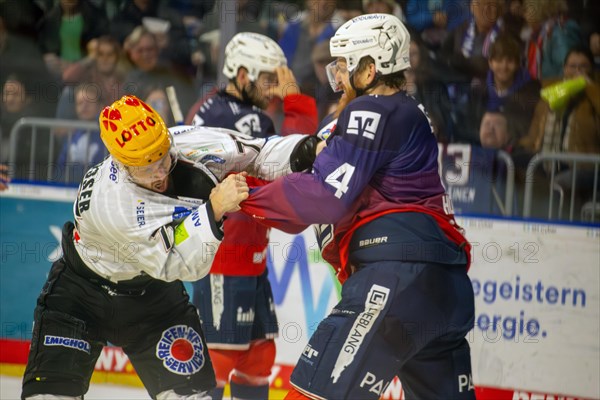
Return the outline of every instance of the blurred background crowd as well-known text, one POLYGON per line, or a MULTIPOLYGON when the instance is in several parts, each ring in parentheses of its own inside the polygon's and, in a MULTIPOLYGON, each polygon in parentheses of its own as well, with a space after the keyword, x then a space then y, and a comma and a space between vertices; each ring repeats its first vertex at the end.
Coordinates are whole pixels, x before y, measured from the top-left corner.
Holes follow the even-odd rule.
MULTIPOLYGON (((53 127, 50 136, 19 134, 11 146, 11 130, 21 117, 41 117, 95 122, 101 109, 126 93, 138 95, 160 111, 169 126, 174 122, 164 88, 174 85, 184 114, 199 100, 224 87, 220 61, 224 44, 235 32, 248 31, 263 33, 280 43, 302 92, 316 98, 320 120, 335 109, 337 98, 328 85, 324 67, 332 60, 329 54, 329 39, 347 19, 365 13, 382 12, 397 15, 411 31, 411 70, 406 73, 406 90, 423 104, 428 113, 438 141, 444 145, 460 143, 507 152, 516 165, 518 183, 523 180, 524 171, 532 156, 541 152, 600 154, 600 2, 596 0, 309 0, 291 1, 251 0, 0 0, 0 84, 2 88, 0 163, 9 164, 13 177, 52 181, 46 166, 53 163, 57 172, 70 163, 90 165, 101 160, 105 154, 99 135, 89 135, 83 130, 53 127), (541 89, 575 77, 585 80, 585 84, 568 95, 561 109, 552 109, 540 96, 541 89)), ((577 181, 582 204, 598 187, 598 173, 584 168, 577 181)), ((268 110, 276 122, 281 120, 281 105, 274 99, 268 110)), ((569 172, 569 165, 557 166, 559 185, 561 168, 569 172)), ((570 190, 566 178, 562 188, 570 190)), ((74 181, 82 174, 71 174, 74 181)))

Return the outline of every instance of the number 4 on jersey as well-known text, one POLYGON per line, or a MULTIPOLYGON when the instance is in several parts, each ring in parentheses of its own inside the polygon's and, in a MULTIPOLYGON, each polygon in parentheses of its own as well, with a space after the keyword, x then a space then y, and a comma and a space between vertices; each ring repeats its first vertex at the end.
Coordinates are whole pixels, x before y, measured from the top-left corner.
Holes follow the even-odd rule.
POLYGON ((347 192, 349 185, 350 180, 355 170, 355 167, 347 163, 345 163, 339 167, 332 172, 326 177, 325 182, 336 188, 335 196, 340 199, 342 195, 347 192))

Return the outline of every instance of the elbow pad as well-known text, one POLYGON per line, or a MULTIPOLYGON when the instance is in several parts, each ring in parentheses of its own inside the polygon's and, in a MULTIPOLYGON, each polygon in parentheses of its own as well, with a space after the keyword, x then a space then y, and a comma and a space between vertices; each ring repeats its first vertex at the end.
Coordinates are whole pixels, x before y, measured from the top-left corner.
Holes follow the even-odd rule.
POLYGON ((316 157, 316 146, 322 140, 315 136, 307 136, 305 140, 300 141, 295 147, 290 156, 290 165, 292 172, 301 172, 311 168, 316 157))

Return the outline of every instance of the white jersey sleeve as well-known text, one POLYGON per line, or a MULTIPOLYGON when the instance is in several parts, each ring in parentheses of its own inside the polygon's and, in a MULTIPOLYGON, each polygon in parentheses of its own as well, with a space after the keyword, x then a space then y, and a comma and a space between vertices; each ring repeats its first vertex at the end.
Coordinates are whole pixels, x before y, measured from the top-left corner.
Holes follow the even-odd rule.
POLYGON ((222 128, 195 126, 178 126, 170 129, 180 156, 195 163, 205 165, 220 181, 231 172, 247 171, 251 175, 263 179, 270 180, 291 173, 290 162, 290 156, 299 142, 306 139, 307 135, 294 134, 283 137, 279 136, 273 136, 266 138, 254 138, 239 132, 222 128))

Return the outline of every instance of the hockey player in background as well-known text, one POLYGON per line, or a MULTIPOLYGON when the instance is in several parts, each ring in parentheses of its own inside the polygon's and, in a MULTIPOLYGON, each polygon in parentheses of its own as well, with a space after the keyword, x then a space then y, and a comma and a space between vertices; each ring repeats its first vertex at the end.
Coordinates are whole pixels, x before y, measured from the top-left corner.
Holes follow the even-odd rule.
POLYGON ((89 170, 82 180, 74 207, 75 224, 68 222, 64 225, 62 241, 63 257, 54 263, 37 302, 31 348, 23 382, 22 398, 82 398, 87 391, 94 366, 103 346, 109 343, 121 346, 153 399, 200 399, 215 386, 215 378, 196 308, 191 304, 181 281, 195 281, 207 274, 223 236, 222 226, 224 213, 239 210, 239 203, 248 196, 246 173, 269 180, 277 176, 309 167, 315 159, 304 148, 307 137, 300 135, 256 139, 223 129, 184 126, 168 130, 160 116, 149 106, 134 96, 125 96, 103 110, 99 118, 101 137, 111 156, 89 170))
MULTIPOLYGON (((276 349, 274 339, 278 333, 278 325, 271 287, 267 276, 266 261, 269 229, 242 213, 230 213, 224 223, 225 236, 214 261, 209 275, 194 284, 194 303, 199 309, 218 385, 210 394, 216 399, 221 399, 225 385, 229 382, 233 399, 267 399, 269 391, 268 378, 275 360, 276 349)), ((285 115, 282 131, 313 134, 317 125, 317 111, 314 99, 300 93, 292 73, 286 65, 286 60, 282 50, 276 42, 266 36, 256 33, 242 32, 235 35, 225 48, 223 73, 229 80, 227 87, 202 103, 193 121, 197 124, 238 130, 248 135, 259 138, 271 136, 275 133, 274 123, 264 111, 272 95, 283 99, 285 115)), ((317 142, 313 136, 310 142, 317 142)))
POLYGON ((467 274, 470 246, 456 224, 439 176, 437 143, 423 107, 403 90, 405 69, 409 68, 409 34, 398 18, 385 14, 368 14, 354 18, 340 27, 330 42, 331 55, 338 60, 333 67, 336 84, 344 89, 347 103, 310 173, 293 174, 252 190, 249 198, 241 204, 243 211, 272 226, 290 232, 298 232, 310 224, 320 224, 317 234, 325 259, 335 266, 342 285, 342 299, 320 324, 304 350, 291 376, 292 389, 288 394, 288 399, 378 399, 396 374, 400 379, 407 398, 430 399, 474 399, 471 375, 470 349, 465 336, 474 323, 474 300, 472 286, 467 274))

